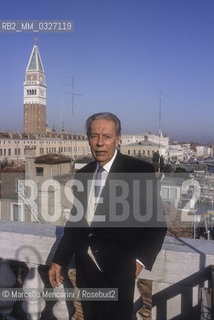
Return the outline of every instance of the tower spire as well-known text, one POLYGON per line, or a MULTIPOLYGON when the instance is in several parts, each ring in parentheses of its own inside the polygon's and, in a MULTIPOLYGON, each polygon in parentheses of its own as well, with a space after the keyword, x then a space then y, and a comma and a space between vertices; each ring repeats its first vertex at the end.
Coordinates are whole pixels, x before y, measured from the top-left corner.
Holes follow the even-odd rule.
POLYGON ((35 38, 34 44, 26 70, 25 76, 24 89, 24 132, 29 133, 46 133, 46 93, 45 74, 38 48, 37 43, 37 38, 35 38))
POLYGON ((26 70, 26 72, 38 71, 39 72, 44 73, 44 70, 42 62, 39 51, 37 44, 37 38, 35 38, 34 45, 28 63, 26 70))

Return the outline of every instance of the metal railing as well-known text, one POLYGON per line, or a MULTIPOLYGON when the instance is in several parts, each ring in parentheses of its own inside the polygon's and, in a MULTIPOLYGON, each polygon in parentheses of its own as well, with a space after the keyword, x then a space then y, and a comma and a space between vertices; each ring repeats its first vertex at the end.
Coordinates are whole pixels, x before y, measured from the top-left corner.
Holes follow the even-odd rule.
POLYGON ((197 320, 207 319, 214 320, 214 296, 213 292, 214 288, 214 266, 210 265, 202 270, 180 281, 161 291, 157 293, 152 296, 152 307, 156 307, 156 320, 163 320, 167 319, 167 302, 171 299, 181 294, 181 313, 171 320, 188 320, 192 319, 197 320), (207 315, 204 315, 201 296, 197 305, 193 306, 193 288, 199 285, 199 288, 204 288, 204 281, 208 281, 208 290, 210 297, 211 307, 207 306, 206 311, 207 315))

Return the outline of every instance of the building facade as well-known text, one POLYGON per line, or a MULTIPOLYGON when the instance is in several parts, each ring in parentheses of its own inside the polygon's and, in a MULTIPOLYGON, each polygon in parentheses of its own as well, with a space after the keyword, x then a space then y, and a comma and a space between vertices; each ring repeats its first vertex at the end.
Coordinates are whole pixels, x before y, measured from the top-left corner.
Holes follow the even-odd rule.
POLYGON ((159 135, 155 135, 151 133, 143 133, 141 134, 126 134, 122 135, 120 143, 122 145, 127 145, 144 141, 148 141, 148 140, 157 144, 159 144, 166 147, 167 148, 169 144, 169 137, 166 137, 161 134, 159 137, 159 135))
POLYGON ((144 158, 152 158, 154 154, 154 153, 159 151, 159 145, 150 141, 141 141, 143 142, 139 142, 125 145, 121 145, 120 148, 121 153, 135 157, 144 158))
POLYGON ((173 162, 182 161, 184 160, 184 148, 179 144, 170 144, 169 146, 168 153, 168 157, 169 161, 173 162))
POLYGON ((196 146, 197 157, 213 157, 213 147, 210 145, 198 145, 200 146, 196 146))
POLYGON ((86 135, 72 135, 69 133, 56 133, 58 132, 53 133, 37 134, 23 133, 12 131, 8 132, 4 131, 5 132, 0 132, 0 161, 6 160, 7 158, 8 162, 14 161, 17 165, 25 161, 26 155, 26 148, 35 147, 35 155, 36 157, 41 155, 54 153, 57 154, 61 154, 71 156, 74 160, 82 157, 90 155, 90 149, 86 135))

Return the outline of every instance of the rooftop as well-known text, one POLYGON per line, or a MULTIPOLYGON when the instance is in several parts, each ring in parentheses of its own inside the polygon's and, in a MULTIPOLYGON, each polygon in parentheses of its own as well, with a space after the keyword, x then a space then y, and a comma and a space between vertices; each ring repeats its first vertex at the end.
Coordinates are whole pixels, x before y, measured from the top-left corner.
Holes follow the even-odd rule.
POLYGON ((64 133, 58 132, 49 132, 41 134, 21 133, 23 132, 15 131, 0 131, 0 139, 4 139, 29 140, 43 140, 47 139, 48 140, 53 139, 76 140, 87 140, 87 136, 83 134, 74 134, 68 133, 62 132, 64 133))
POLYGON ((44 154, 46 155, 42 155, 35 158, 35 163, 53 164, 65 163, 69 163, 71 162, 71 158, 67 156, 58 154, 44 154))
POLYGON ((142 146, 140 145, 145 146, 150 146, 159 147, 159 144, 157 143, 151 142, 153 141, 146 140, 144 141, 142 141, 134 143, 129 144, 126 146, 142 146))

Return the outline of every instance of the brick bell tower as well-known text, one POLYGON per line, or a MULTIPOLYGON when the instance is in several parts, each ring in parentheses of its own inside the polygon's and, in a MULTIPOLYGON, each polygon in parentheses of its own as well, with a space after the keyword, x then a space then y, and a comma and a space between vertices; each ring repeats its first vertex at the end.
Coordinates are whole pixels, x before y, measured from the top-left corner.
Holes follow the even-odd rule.
POLYGON ((35 43, 33 47, 32 51, 27 67, 25 75, 24 90, 24 120, 23 131, 27 133, 46 133, 46 93, 45 74, 37 44, 37 39, 35 39, 35 43))

